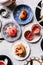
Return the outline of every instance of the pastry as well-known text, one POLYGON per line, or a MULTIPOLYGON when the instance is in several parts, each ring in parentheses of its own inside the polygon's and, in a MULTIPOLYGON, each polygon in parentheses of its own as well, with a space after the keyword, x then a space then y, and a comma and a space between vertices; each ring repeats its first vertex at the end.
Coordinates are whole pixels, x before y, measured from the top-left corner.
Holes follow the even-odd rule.
POLYGON ((32 32, 37 35, 41 34, 40 33, 41 28, 38 24, 34 24, 32 27, 32 32))
POLYGON ((25 19, 27 15, 27 12, 24 8, 20 13, 19 18, 21 19, 25 19))
POLYGON ((13 37, 15 37, 17 35, 17 31, 16 27, 10 26, 6 28, 6 32, 8 36, 13 37))
POLYGON ((15 54, 22 57, 25 56, 26 50, 22 43, 15 46, 15 54))
POLYGON ((24 33, 24 37, 28 40, 30 41, 33 40, 34 36, 33 32, 29 30, 28 30, 24 33))

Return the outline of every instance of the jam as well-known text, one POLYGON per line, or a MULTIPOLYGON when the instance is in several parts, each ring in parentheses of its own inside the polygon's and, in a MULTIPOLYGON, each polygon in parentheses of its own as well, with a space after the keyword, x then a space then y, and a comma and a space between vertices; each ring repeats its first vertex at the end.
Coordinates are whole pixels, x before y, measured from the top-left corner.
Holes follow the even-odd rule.
POLYGON ((0 62, 0 65, 6 65, 2 62, 0 62))
POLYGON ((28 31, 25 32, 24 35, 27 40, 32 40, 34 35, 33 34, 32 32, 28 30, 28 31))

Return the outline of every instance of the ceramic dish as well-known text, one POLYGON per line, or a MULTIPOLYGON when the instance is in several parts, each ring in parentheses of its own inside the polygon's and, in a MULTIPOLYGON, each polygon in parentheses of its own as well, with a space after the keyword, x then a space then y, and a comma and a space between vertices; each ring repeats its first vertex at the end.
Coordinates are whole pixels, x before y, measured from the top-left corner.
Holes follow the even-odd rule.
POLYGON ((31 40, 30 41, 25 38, 24 35, 24 34, 27 30, 31 30, 31 29, 33 25, 33 24, 28 25, 30 26, 25 27, 25 29, 23 33, 23 38, 28 42, 33 43, 39 41, 41 37, 41 32, 40 35, 34 35, 34 38, 31 40))
POLYGON ((19 40, 17 41, 16 41, 12 47, 13 54, 14 58, 18 60, 23 60, 25 59, 29 56, 30 52, 30 47, 29 46, 26 42, 19 40), (14 51, 14 47, 19 44, 23 44, 26 50, 26 55, 23 57, 21 57, 15 54, 14 51))
POLYGON ((12 2, 15 2, 17 0, 1 0, 0 3, 6 6, 8 6, 12 4, 12 2))
POLYGON ((7 62, 7 65, 12 65, 12 63, 9 57, 5 55, 0 55, 0 61, 5 61, 6 58, 7 62))
POLYGON ((41 9, 41 1, 40 1, 37 6, 35 12, 36 18, 41 27, 43 28, 43 19, 42 21, 40 17, 41 9))
POLYGON ((42 60, 41 60, 37 57, 31 57, 31 59, 30 57, 24 65, 42 65, 42 60))
POLYGON ((28 23, 31 22, 32 18, 33 18, 33 14, 32 10, 29 6, 22 4, 23 5, 18 5, 15 9, 13 13, 13 16, 14 18, 17 22, 18 23, 23 25, 28 23), (25 19, 25 20, 20 19, 19 17, 21 10, 23 10, 24 8, 27 12, 27 15, 25 19))
POLYGON ((15 23, 11 22, 7 23, 2 27, 2 37, 6 40, 10 42, 12 42, 18 39, 21 35, 21 29, 19 25, 15 23), (6 34, 6 27, 10 27, 8 26, 15 26, 17 29, 17 35, 15 37, 11 37, 6 34))

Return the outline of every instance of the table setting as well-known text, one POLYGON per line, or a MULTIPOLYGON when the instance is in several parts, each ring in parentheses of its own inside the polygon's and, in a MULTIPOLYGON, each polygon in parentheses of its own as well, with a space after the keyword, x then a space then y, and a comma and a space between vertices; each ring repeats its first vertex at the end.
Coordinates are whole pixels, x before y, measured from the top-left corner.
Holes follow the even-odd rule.
POLYGON ((1 0, 0 3, 0 65, 43 65, 43 0, 33 0, 35 1, 31 0, 25 0, 27 1, 23 0, 1 0))

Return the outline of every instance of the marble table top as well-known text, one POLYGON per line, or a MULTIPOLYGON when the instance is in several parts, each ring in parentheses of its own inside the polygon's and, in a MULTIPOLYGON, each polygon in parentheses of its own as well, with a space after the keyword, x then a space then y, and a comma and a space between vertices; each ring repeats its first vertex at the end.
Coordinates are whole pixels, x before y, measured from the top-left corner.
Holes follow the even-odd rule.
MULTIPOLYGON (((11 61, 12 59, 13 65, 24 65, 24 64, 28 58, 33 56, 41 58, 41 56, 43 53, 40 46, 41 40, 39 41, 35 44, 27 43, 30 45, 31 49, 31 54, 30 55, 26 60, 22 61, 17 61, 12 54, 11 50, 13 43, 10 43, 4 40, 1 42, 0 43, 0 55, 8 55, 6 56, 10 57, 11 61)), ((37 4, 41 1, 39 0, 16 0, 16 5, 23 4, 29 5, 32 9, 34 14, 34 21, 33 19, 32 23, 37 23, 37 21, 35 15, 35 11, 37 4)), ((0 20, 2 20, 3 24, 3 25, 9 20, 10 21, 14 21, 12 13, 11 14, 11 18, 7 19, 7 20, 2 18, 0 15, 0 20)), ((23 33, 23 30, 26 25, 25 26, 21 26, 22 30, 23 33)), ((43 36, 43 30, 41 30, 42 34, 43 36)), ((23 36, 19 39, 22 39, 23 41, 23 36)), ((29 25, 28 23, 27 26, 29 25)))

